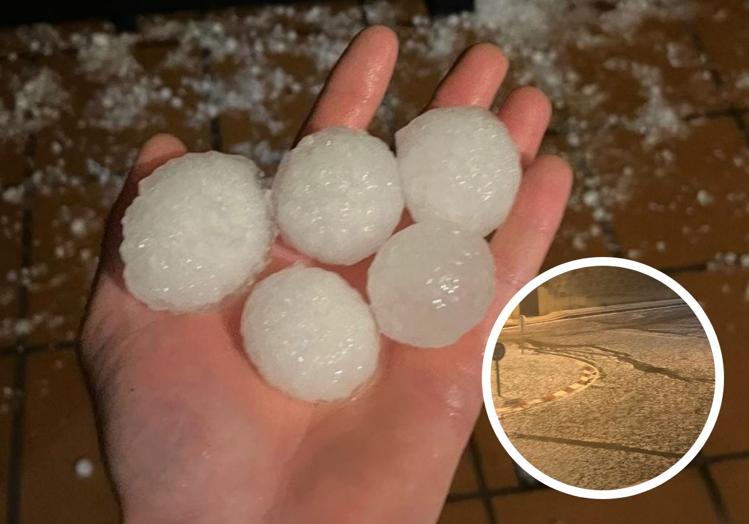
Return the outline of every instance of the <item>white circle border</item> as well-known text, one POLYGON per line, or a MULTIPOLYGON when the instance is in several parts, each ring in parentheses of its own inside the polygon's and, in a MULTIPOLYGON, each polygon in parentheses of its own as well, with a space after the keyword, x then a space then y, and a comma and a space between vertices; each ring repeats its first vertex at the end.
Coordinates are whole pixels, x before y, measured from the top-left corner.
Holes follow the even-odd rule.
POLYGON ((703 309, 697 301, 683 286, 667 275, 648 265, 628 259, 612 257, 590 257, 567 262, 554 267, 538 275, 520 289, 503 308, 493 326, 485 347, 482 370, 482 385, 485 409, 492 427, 500 443, 516 463, 524 470, 538 481, 556 490, 572 496, 590 499, 617 499, 636 495, 657 487, 671 479, 685 468, 696 456, 706 442, 714 427, 718 417, 722 400, 724 387, 724 373, 723 362, 718 339, 714 329, 703 309), (503 327, 513 311, 528 294, 542 284, 559 275, 576 269, 600 266, 617 267, 636 271, 654 278, 670 288, 689 306, 700 322, 710 344, 712 354, 715 377, 714 392, 711 408, 704 426, 698 437, 688 451, 678 461, 665 471, 653 478, 638 484, 615 489, 599 490, 582 488, 564 483, 545 474, 526 460, 514 446, 502 428, 494 405, 491 384, 491 365, 496 343, 503 327))

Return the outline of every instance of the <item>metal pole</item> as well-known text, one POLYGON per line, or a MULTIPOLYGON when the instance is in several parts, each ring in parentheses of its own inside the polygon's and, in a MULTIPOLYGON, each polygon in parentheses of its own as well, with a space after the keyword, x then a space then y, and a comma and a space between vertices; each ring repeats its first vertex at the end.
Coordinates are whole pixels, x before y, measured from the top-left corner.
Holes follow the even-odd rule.
POLYGON ((497 396, 501 398, 501 387, 500 376, 500 372, 499 368, 500 362, 501 361, 497 360, 495 362, 495 371, 497 387, 497 396))

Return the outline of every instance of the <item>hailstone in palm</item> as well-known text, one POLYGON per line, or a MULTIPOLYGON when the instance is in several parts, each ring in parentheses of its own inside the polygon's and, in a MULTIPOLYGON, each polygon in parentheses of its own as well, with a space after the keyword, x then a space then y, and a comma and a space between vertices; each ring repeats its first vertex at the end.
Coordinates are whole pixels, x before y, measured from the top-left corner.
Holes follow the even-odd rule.
POLYGON ((396 233, 380 248, 368 271, 367 290, 371 306, 381 331, 391 339, 419 347, 441 347, 454 343, 484 317, 493 298, 494 286, 494 264, 487 242, 479 235, 458 229, 450 223, 438 222, 420 222, 412 225, 396 233))
POLYGON ((245 350, 261 375, 267 382, 291 396, 309 401, 330 401, 350 396, 373 375, 379 359, 379 334, 372 313, 360 294, 336 273, 319 268, 302 266, 298 264, 273 274, 256 284, 246 303, 241 320, 241 329, 245 350))
POLYGON ((129 292, 152 309, 185 312, 202 310, 239 291, 249 283, 265 265, 273 238, 269 202, 259 182, 261 172, 252 161, 244 157, 216 152, 186 154, 165 163, 139 183, 137 196, 127 209, 122 220, 123 239, 119 249, 124 265, 124 279, 129 292))
POLYGON ((397 158, 407 207, 414 221, 438 220, 449 221, 467 231, 486 236, 503 222, 509 212, 517 192, 521 177, 520 158, 506 128, 492 112, 478 107, 451 107, 430 110, 417 117, 396 133, 397 158))
POLYGON ((272 190, 276 219, 283 239, 295 249, 324 263, 350 265, 372 254, 390 236, 401 217, 404 204, 395 157, 385 143, 363 131, 344 128, 328 128, 304 137, 297 146, 285 155, 275 177, 272 190))

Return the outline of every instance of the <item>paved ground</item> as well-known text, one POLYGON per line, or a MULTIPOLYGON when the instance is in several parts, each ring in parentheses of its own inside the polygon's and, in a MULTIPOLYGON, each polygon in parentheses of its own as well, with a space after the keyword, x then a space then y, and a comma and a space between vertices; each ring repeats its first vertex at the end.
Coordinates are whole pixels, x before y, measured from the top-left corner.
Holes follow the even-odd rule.
POLYGON ((678 460, 691 446, 704 425, 713 397, 713 369, 710 348, 697 319, 686 305, 679 305, 574 318, 527 326, 522 336, 517 328, 506 330, 501 337, 507 347, 507 355, 500 365, 501 396, 494 399, 505 430, 518 450, 534 465, 552 477, 573 485, 594 489, 613 489, 635 484, 656 476, 678 460))

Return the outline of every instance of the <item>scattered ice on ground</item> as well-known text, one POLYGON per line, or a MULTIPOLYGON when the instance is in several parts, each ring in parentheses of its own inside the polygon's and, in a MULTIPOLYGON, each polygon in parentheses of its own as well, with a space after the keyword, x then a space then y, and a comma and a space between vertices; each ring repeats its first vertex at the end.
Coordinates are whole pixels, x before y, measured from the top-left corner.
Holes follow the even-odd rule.
POLYGON ((9 85, 15 97, 10 108, 6 108, 3 100, 0 100, 0 140, 8 140, 25 136, 57 123, 64 112, 69 99, 69 95, 62 85, 58 74, 46 67, 41 67, 31 78, 25 78, 21 76, 12 79, 9 85))
MULTIPOLYGON (((12 90, 0 103, 0 143, 18 145, 18 156, 26 156, 27 138, 38 132, 56 135, 49 149, 57 157, 55 165, 38 166, 32 178, 33 194, 57 196, 59 189, 86 183, 91 175, 107 186, 96 213, 110 205, 135 151, 130 130, 145 133, 168 124, 181 135, 204 134, 208 121, 229 116, 249 121, 255 135, 245 138, 254 145, 242 152, 267 167, 274 167, 287 146, 301 113, 308 107, 332 64, 361 24, 361 6, 309 8, 291 5, 208 13, 203 21, 149 16, 138 34, 115 34, 110 25, 73 31, 43 24, 12 29, 0 77, 12 90), (87 76, 85 95, 46 65, 55 53, 78 58, 75 70, 87 76), (63 122, 82 130, 94 130, 97 138, 87 142, 67 140, 68 130, 57 132, 63 122), (76 155, 82 159, 90 175, 69 161, 76 155), (84 107, 76 122, 70 118, 69 109, 84 107), (173 49, 165 55, 150 52, 159 47, 173 49), (118 147, 130 149, 128 155, 111 153, 118 147)), ((554 102, 559 149, 580 172, 588 161, 614 149, 620 160, 638 160, 650 150, 664 160, 675 156, 672 138, 683 136, 695 127, 679 125, 682 117, 702 111, 702 107, 689 108, 680 103, 669 68, 679 68, 681 76, 693 67, 695 76, 708 74, 702 54, 686 40, 664 33, 652 56, 617 55, 612 64, 643 100, 626 114, 603 111, 612 105, 611 89, 600 76, 585 68, 590 56, 609 56, 611 50, 638 44, 658 34, 659 28, 692 21, 697 1, 629 0, 614 2, 581 2, 478 0, 476 12, 431 19, 420 16, 400 28, 402 49, 409 59, 398 66, 400 80, 388 94, 384 121, 391 124, 398 116, 421 109, 412 96, 445 72, 463 45, 486 39, 500 44, 512 63, 507 85, 530 83, 543 89, 554 102), (623 145, 616 140, 615 130, 626 128, 635 138, 634 144, 623 145)), ((627 201, 643 179, 665 173, 662 164, 654 169, 594 171, 589 176, 599 177, 599 205, 591 208, 594 220, 603 223, 627 201)), ((20 220, 9 212, 0 218, 1 233, 12 238, 20 234, 20 220)), ((728 150, 717 155, 749 175, 748 155, 728 150)), ((562 237, 587 239, 587 224, 564 223, 562 237)), ((20 204, 21 189, 3 186, 1 204, 20 204)), ((749 84, 749 72, 740 73, 725 80, 741 90, 749 84)), ((677 220, 684 207, 651 203, 658 213, 672 213, 677 220)), ((725 201, 733 213, 749 213, 749 204, 739 199, 725 201)), ((589 189, 578 184, 570 207, 583 206, 582 194, 589 189)), ((66 252, 74 233, 66 229, 69 239, 61 238, 58 252, 66 252)), ((724 20, 731 12, 721 8, 713 17, 724 20)), ((369 14, 384 7, 367 4, 369 14)), ((91 227, 85 237, 96 234, 91 227)))
POLYGON ((143 76, 116 83, 108 84, 97 90, 84 109, 84 121, 88 127, 98 128, 111 132, 116 132, 131 128, 136 129, 143 129, 150 125, 164 125, 163 117, 160 113, 146 111, 149 105, 156 100, 160 100, 161 80, 148 76, 143 76))
POLYGON ((95 32, 78 47, 78 69, 90 78, 95 80, 108 81, 113 77, 122 78, 131 77, 141 72, 141 67, 132 53, 132 46, 139 39, 136 35, 126 33, 115 35, 102 32, 95 32))
POLYGON ((245 349, 261 375, 272 385, 292 396, 309 401, 329 401, 349 397, 374 374, 379 356, 379 334, 371 311, 358 292, 337 274, 318 268, 306 268, 300 265, 295 265, 268 277, 257 284, 248 298, 242 315, 241 328, 245 349))
POLYGON ((739 89, 749 89, 749 71, 744 71, 737 77, 735 83, 735 87, 739 89))
POLYGON ((87 228, 86 221, 81 218, 76 218, 71 221, 70 226, 70 230, 74 237, 80 238, 84 238, 87 233, 87 228))
POLYGON ((708 206, 714 202, 714 197, 706 190, 702 189, 697 192, 696 198, 698 202, 701 206, 708 206))
POLYGON ((380 329, 387 336, 397 341, 420 347, 441 347, 451 344, 481 320, 486 312, 494 293, 494 263, 487 244, 480 236, 459 230, 447 223, 421 222, 410 226, 393 235, 379 250, 368 272, 367 292, 380 329))
POLYGON ((519 156, 506 128, 490 111, 476 107, 450 107, 430 110, 416 118, 396 133, 397 158, 407 206, 414 221, 442 220, 450 222, 463 229, 484 236, 488 234, 504 221, 512 205, 520 182, 521 172, 519 156))
POLYGON ((124 275, 128 288, 135 296, 153 309, 166 309, 179 312, 198 310, 214 304, 248 284, 265 265, 273 236, 267 199, 259 183, 259 170, 249 159, 235 155, 210 152, 206 153, 190 153, 166 163, 140 182, 138 196, 127 210, 123 219, 123 242, 119 249, 125 264, 124 275))
POLYGON ((20 319, 15 322, 15 326, 14 331, 15 331, 15 335, 20 337, 27 336, 32 332, 33 323, 28 319, 20 319))
POLYGON ((401 217, 404 204, 395 157, 384 142, 362 131, 334 127, 304 137, 297 146, 284 157, 274 180, 272 191, 276 220, 286 242, 301 252, 325 263, 351 265, 372 254, 391 234, 401 217))
POLYGON ((15 186, 10 186, 5 188, 2 193, 2 198, 6 203, 14 205, 19 205, 23 202, 24 190, 23 185, 17 185, 15 186))

